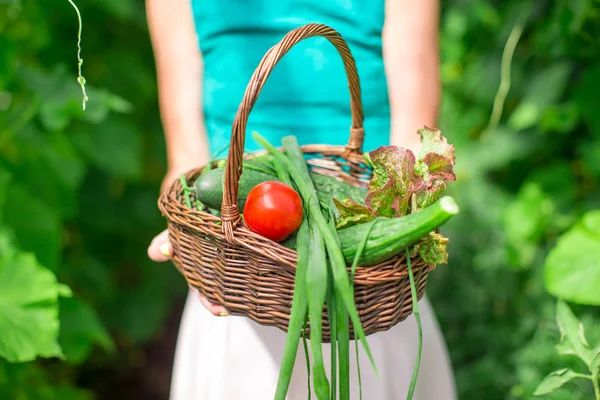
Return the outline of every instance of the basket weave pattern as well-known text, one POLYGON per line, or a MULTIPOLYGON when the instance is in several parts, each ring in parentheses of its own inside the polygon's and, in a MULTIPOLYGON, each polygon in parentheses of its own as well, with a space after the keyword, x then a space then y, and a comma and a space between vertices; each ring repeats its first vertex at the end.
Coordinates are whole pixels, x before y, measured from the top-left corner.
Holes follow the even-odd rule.
MULTIPOLYGON (((250 231, 244 224, 237 206, 238 182, 242 169, 244 155, 243 151, 248 117, 268 76, 278 62, 293 46, 306 38, 320 36, 329 40, 337 49, 343 60, 350 90, 352 120, 349 143, 345 146, 311 145, 302 146, 312 172, 329 175, 359 187, 365 187, 371 175, 369 168, 364 165, 361 152, 364 138, 362 109, 359 80, 354 60, 346 43, 336 31, 324 25, 309 24, 292 31, 267 52, 251 78, 233 123, 231 142, 224 178, 224 196, 220 219, 207 212, 191 209, 186 206, 182 186, 178 180, 159 197, 159 208, 168 221, 168 228, 173 249, 173 262, 191 287, 197 288, 210 302, 222 304, 233 315, 245 316, 262 325, 274 326, 287 331, 294 284, 296 255, 294 251, 250 231)), ((412 301, 406 261, 403 254, 376 265, 356 268, 354 283, 355 301, 366 335, 387 330, 408 317, 412 311, 412 301)), ((425 264, 419 257, 413 257, 412 265, 419 298, 423 297, 428 273, 434 267, 425 264)), ((325 307, 323 317, 323 342, 329 342, 329 326, 325 307)), ((190 187, 203 169, 199 168, 185 174, 190 187)))

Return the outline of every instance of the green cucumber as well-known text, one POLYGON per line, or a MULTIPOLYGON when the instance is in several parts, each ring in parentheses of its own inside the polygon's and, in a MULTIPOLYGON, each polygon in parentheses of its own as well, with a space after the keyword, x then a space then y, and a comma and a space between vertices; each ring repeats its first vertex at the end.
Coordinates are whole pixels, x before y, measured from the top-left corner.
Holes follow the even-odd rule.
MULTIPOLYGON (((214 169, 200 175, 194 183, 194 187, 196 194, 196 198, 203 204, 212 209, 220 210, 222 205, 223 195, 224 169, 214 169)), ((244 207, 246 199, 250 190, 260 183, 267 181, 278 180, 269 174, 249 169, 243 171, 239 181, 238 198, 238 208, 241 212, 244 207)))
MULTIPOLYGON (((369 235, 364 249, 358 261, 358 265, 363 266, 374 265, 402 252, 405 248, 439 227, 459 212, 459 208, 454 199, 446 195, 433 204, 417 212, 399 218, 388 218, 378 217, 375 221, 376 225, 369 235)), ((370 226, 371 222, 361 223, 338 231, 342 246, 344 258, 348 264, 352 263, 362 240, 370 226)))
POLYGON ((364 200, 367 194, 366 190, 354 186, 330 176, 313 173, 310 173, 310 176, 316 189, 319 200, 329 205, 333 211, 338 211, 332 201, 332 197, 341 200, 350 198, 360 204, 364 204, 364 200))
MULTIPOLYGON (((430 232, 438 228, 458 212, 458 207, 453 198, 446 196, 424 209, 406 216, 395 218, 386 218, 380 217, 375 220, 376 225, 369 234, 365 247, 359 259, 358 265, 365 266, 376 264, 400 253, 406 247, 416 242, 430 232)), ((340 239, 345 261, 348 265, 352 264, 357 251, 365 235, 373 221, 365 222, 337 231, 340 239)), ((296 250, 296 236, 292 235, 281 244, 292 250, 296 250)))

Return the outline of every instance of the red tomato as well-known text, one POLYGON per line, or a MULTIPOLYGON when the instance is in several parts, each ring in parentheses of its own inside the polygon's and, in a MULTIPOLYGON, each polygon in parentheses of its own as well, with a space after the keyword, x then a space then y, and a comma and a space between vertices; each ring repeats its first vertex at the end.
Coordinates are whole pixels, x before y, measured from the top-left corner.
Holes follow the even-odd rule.
POLYGON ((302 222, 303 213, 301 197, 293 188, 286 184, 276 181, 268 181, 255 186, 249 193, 243 211, 244 219, 250 229, 256 233, 277 242, 284 240, 299 228, 302 222))

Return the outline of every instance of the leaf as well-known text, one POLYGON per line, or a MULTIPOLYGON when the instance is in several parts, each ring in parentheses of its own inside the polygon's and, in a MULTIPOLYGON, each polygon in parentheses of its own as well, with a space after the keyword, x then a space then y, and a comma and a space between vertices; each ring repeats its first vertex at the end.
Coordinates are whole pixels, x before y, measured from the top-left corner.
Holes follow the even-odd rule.
POLYGON ((416 244, 413 249, 413 254, 417 254, 429 265, 447 264, 448 260, 447 245, 449 239, 438 233, 434 232, 430 232, 424 239, 416 244))
POLYGON ((415 174, 415 156, 410 150, 393 146, 383 146, 369 153, 370 160, 373 166, 373 177, 369 183, 369 190, 364 203, 376 214, 387 217, 394 217, 405 215, 408 208, 410 197, 422 184, 420 177, 415 174))
POLYGON ((60 344, 67 359, 67 361, 73 364, 79 364, 85 361, 88 357, 94 345, 98 345, 106 351, 110 351, 114 350, 114 344, 110 336, 98 318, 97 314, 91 306, 83 301, 75 298, 65 298, 60 300, 60 320, 61 324, 60 337, 60 344))
POLYGON ((0 165, 0 225, 2 222, 3 212, 3 208, 7 195, 9 182, 11 177, 9 173, 0 165))
POLYGON ((333 197, 333 201, 340 214, 340 215, 337 221, 337 229, 341 229, 347 227, 360 223, 371 221, 378 216, 365 206, 359 204, 351 199, 345 199, 341 201, 333 197))
POLYGON ((594 350, 594 357, 591 362, 590 365, 590 370, 592 373, 592 375, 597 377, 600 373, 600 343, 599 343, 594 350))
POLYGON ((569 102, 564 104, 549 107, 543 115, 539 123, 540 129, 544 132, 552 132, 567 133, 572 131, 579 122, 579 110, 573 102, 569 102))
POLYGON ((442 180, 434 180, 428 184, 417 191, 417 204, 419 208, 424 208, 434 203, 439 199, 446 188, 446 183, 442 180))
MULTIPOLYGON (((64 378, 57 378, 56 371, 52 368, 48 368, 37 363, 8 363, 0 359, 0 399, 45 400, 93 400, 95 397, 91 391, 70 386, 66 383, 64 378)), ((62 367, 60 371, 65 371, 62 367)))
POLYGON ((547 291, 558 298, 578 304, 591 305, 600 305, 600 251, 600 210, 595 210, 587 213, 570 229, 558 238, 557 245, 549 253, 544 266, 544 283, 547 291))
POLYGON ((428 153, 434 153, 448 158, 452 161, 452 165, 454 164, 455 154, 454 147, 448 143, 446 138, 441 135, 441 130, 426 128, 421 129, 417 131, 421 136, 421 148, 417 158, 424 160, 428 153))
POLYGON ((422 161, 428 168, 428 173, 432 175, 432 179, 441 179, 445 181, 453 181, 457 179, 453 171, 454 159, 447 156, 435 153, 429 153, 425 155, 422 161))
POLYGON ((55 275, 49 270, 41 266, 32 253, 24 253, 16 249, 5 231, 0 231, 0 333, 0 356, 11 362, 20 362, 31 361, 39 357, 64 357, 58 341, 59 322, 58 317, 58 296, 70 296, 69 288, 57 282, 55 275))
POLYGON ((77 202, 79 195, 79 187, 86 171, 83 159, 64 132, 43 132, 29 124, 26 129, 22 129, 20 134, 15 142, 19 147, 29 149, 20 156, 20 162, 13 167, 13 174, 19 177, 19 184, 31 188, 36 197, 42 201, 64 218, 72 218, 78 211, 77 202))
POLYGON ((95 166, 110 174, 125 178, 136 179, 142 176, 142 148, 141 133, 136 126, 127 120, 114 116, 101 125, 92 125, 89 129, 79 132, 73 137, 73 141, 95 166))
POLYGON ((416 164, 415 173, 421 178, 422 184, 417 190, 416 194, 418 207, 423 208, 427 207, 436 201, 446 189, 446 182, 457 180, 453 170, 455 162, 455 154, 454 147, 448 143, 446 138, 441 135, 441 131, 425 128, 418 131, 422 138, 422 145, 419 155, 419 159, 416 164))
POLYGON ((579 150, 582 156, 582 160, 586 169, 589 173, 593 174, 600 179, 600 162, 597 161, 600 160, 600 140, 596 139, 589 139, 580 141, 579 150))
POLYGON ((589 346, 585 337, 585 332, 583 324, 579 320, 564 301, 558 299, 556 313, 557 322, 561 335, 561 342, 557 347, 560 354, 567 355, 573 355, 579 357, 589 368, 593 357, 593 353, 589 346))
POLYGON ((533 261, 538 249, 537 244, 546 230, 553 218, 555 213, 554 205, 548 195, 543 192, 539 184, 531 182, 526 182, 520 189, 516 199, 506 208, 504 219, 504 229, 511 258, 511 263, 516 266, 521 267, 530 266, 533 261))
POLYGON ((574 99, 579 109, 581 114, 589 125, 596 137, 596 138, 600 137, 600 114, 597 109, 597 93, 600 92, 600 64, 596 64, 596 65, 585 70, 581 79, 575 88, 574 99))
POLYGON ((22 250, 33 252, 41 264, 53 270, 57 268, 61 256, 62 230, 61 222, 56 212, 37 196, 20 185, 14 184, 9 187, 4 207, 4 221, 12 230, 22 250))
POLYGON ((570 369, 560 369, 562 370, 555 371, 551 373, 540 383, 538 387, 534 393, 535 396, 538 396, 550 393, 559 388, 571 380, 577 377, 577 374, 570 369))
POLYGON ((514 110, 509 119, 508 124, 510 128, 519 131, 529 128, 539 123, 546 110, 553 104, 558 101, 565 88, 573 68, 569 63, 555 63, 536 73, 526 89, 524 97, 518 107, 514 110))

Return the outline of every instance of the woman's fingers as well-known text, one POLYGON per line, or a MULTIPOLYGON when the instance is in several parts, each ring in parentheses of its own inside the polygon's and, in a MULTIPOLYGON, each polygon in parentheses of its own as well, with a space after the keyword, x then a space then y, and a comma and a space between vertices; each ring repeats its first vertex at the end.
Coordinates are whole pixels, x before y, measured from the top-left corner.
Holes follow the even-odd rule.
POLYGON ((214 315, 217 316, 228 316, 229 314, 226 309, 222 306, 218 304, 211 304, 205 296, 203 295, 198 291, 194 289, 191 289, 196 292, 199 297, 202 304, 206 309, 214 315))
POLYGON ((166 261, 170 259, 172 255, 172 247, 169 241, 168 233, 167 229, 155 237, 148 248, 148 254, 149 258, 156 262, 162 262, 166 261))

